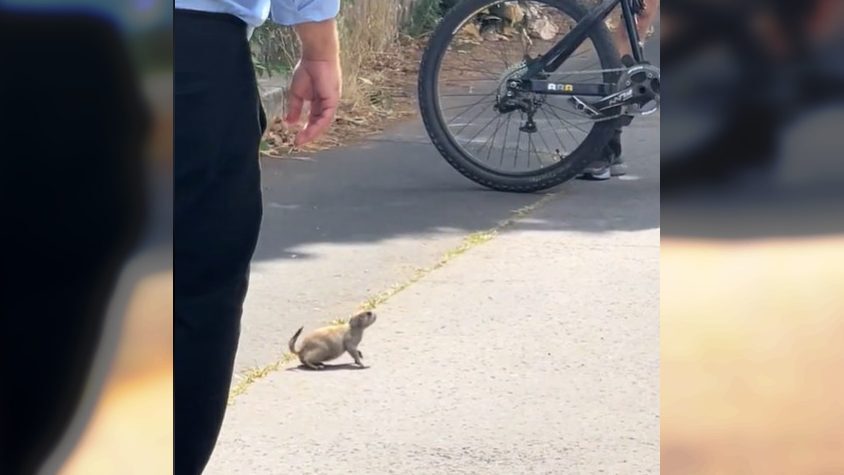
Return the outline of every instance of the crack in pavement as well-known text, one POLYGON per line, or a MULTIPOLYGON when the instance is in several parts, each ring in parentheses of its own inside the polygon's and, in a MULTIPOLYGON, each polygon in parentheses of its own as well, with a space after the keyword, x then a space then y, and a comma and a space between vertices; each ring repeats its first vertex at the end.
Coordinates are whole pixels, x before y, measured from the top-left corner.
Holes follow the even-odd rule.
MULTIPOLYGON (((433 266, 418 268, 410 278, 385 290, 366 300, 359 306, 359 310, 371 310, 384 303, 394 296, 410 287, 435 271, 443 267, 464 253, 491 240, 499 233, 511 227, 519 221, 540 209, 555 198, 562 195, 563 191, 549 192, 535 202, 511 212, 508 217, 500 221, 494 227, 484 230, 475 232, 465 236, 460 245, 445 252, 433 266)), ((237 397, 243 394, 256 382, 277 371, 296 358, 294 354, 286 352, 277 360, 266 365, 250 369, 234 376, 239 380, 230 390, 228 400, 228 405, 232 405, 237 397)))

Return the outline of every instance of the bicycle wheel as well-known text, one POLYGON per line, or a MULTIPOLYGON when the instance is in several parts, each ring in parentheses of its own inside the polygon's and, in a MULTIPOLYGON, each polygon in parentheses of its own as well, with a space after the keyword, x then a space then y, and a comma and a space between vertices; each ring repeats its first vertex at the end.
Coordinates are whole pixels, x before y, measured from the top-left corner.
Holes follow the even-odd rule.
MULTIPOLYGON (((587 12, 586 8, 573 0, 502 1, 498 0, 464 0, 447 13, 435 30, 425 50, 420 68, 418 89, 420 110, 428 135, 443 157, 460 173, 479 184, 499 191, 534 192, 555 186, 577 176, 591 160, 596 159, 620 123, 619 119, 593 120, 569 101, 572 96, 550 95, 525 92, 524 100, 534 104, 535 109, 501 111, 498 105, 506 91, 508 81, 519 78, 530 62, 540 57, 568 33, 587 12)), ((580 47, 552 73, 546 73, 545 80, 612 83, 618 79, 621 62, 605 25, 601 22, 596 24, 580 47)))

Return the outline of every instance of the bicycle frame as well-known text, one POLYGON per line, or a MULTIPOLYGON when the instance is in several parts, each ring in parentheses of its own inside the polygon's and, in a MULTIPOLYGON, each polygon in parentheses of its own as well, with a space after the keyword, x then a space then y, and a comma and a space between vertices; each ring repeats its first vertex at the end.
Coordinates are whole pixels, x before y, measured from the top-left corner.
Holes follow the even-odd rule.
POLYGON ((530 90, 537 93, 555 95, 605 96, 614 92, 615 84, 594 84, 574 83, 558 84, 550 81, 532 79, 541 72, 554 72, 586 39, 590 30, 599 22, 604 21, 611 11, 620 3, 633 57, 636 63, 645 62, 643 50, 638 33, 635 16, 630 0, 606 0, 601 4, 592 10, 583 17, 570 32, 557 43, 541 58, 529 65, 523 79, 530 83, 530 90))

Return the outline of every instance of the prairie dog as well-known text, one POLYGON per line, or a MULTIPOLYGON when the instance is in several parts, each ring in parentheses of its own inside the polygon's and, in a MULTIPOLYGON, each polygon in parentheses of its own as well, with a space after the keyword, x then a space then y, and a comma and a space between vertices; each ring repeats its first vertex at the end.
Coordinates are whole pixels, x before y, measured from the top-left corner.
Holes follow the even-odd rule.
POLYGON ((339 358, 345 351, 351 355, 358 366, 365 367, 361 360, 363 355, 357 348, 362 339, 363 331, 376 321, 377 317, 372 311, 364 311, 353 316, 347 323, 319 328, 303 337, 299 350, 294 349, 296 342, 304 327, 299 328, 289 341, 289 349, 291 353, 295 354, 303 365, 311 369, 319 369, 325 366, 323 362, 339 358))

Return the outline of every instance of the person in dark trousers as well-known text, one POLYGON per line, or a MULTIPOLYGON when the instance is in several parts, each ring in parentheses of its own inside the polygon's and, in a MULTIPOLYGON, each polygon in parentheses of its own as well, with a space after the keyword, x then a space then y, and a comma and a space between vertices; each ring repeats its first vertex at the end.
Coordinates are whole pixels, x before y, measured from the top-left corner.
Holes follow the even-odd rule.
MULTIPOLYGON (((621 126, 615 132, 609 143, 604 148, 600 157, 585 168, 579 178, 589 180, 605 180, 615 176, 621 176, 627 174, 627 167, 621 156, 621 126)), ((641 0, 642 8, 637 15, 637 29, 639 36, 643 41, 659 10, 660 0, 641 0)), ((620 25, 613 31, 613 40, 624 64, 633 65, 632 53, 628 36, 625 28, 620 25)), ((630 117, 628 119, 624 125, 628 125, 630 117)))
POLYGON ((175 475, 200 475, 213 451, 225 413, 239 336, 242 306, 247 290, 250 261, 256 245, 262 216, 259 144, 267 123, 260 101, 248 39, 254 29, 270 17, 275 23, 293 26, 300 40, 302 55, 290 78, 286 122, 298 124, 304 103, 311 102, 306 126, 298 132, 294 143, 301 146, 323 133, 331 124, 342 92, 336 18, 340 0, 176 0, 174 18, 175 172, 174 227, 174 457, 175 475))
POLYGON ((117 283, 144 238, 150 215, 144 177, 146 171, 144 150, 152 119, 123 34, 110 18, 96 11, 65 11, 21 3, 13 8, 0 2, 0 215, 0 240, 4 245, 0 270, 0 373, 4 375, 0 395, 0 475, 53 474, 66 459, 103 387, 105 360, 109 357, 114 335, 105 330, 122 304, 117 283), (60 80, 38 72, 45 59, 65 73, 60 80), (60 114, 70 120, 56 120, 60 114))

